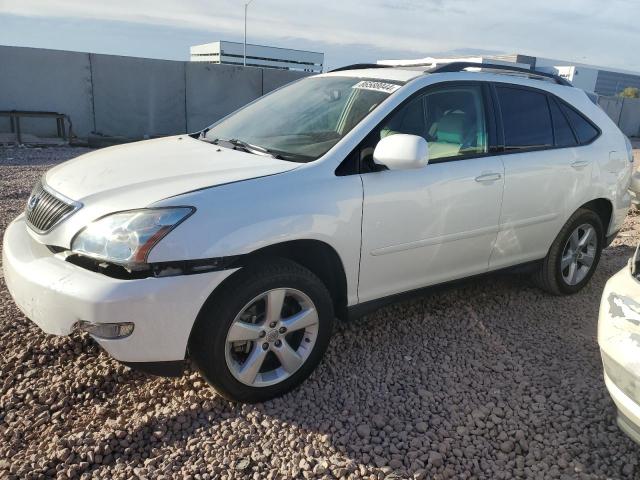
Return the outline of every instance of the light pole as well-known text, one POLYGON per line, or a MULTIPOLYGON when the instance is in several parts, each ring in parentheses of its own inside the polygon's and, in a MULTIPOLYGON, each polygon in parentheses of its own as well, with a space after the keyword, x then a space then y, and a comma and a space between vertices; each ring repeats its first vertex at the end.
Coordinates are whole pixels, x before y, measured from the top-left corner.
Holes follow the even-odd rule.
POLYGON ((243 63, 246 68, 246 60, 247 38, 247 14, 248 6, 255 0, 250 0, 244 4, 244 46, 243 63))

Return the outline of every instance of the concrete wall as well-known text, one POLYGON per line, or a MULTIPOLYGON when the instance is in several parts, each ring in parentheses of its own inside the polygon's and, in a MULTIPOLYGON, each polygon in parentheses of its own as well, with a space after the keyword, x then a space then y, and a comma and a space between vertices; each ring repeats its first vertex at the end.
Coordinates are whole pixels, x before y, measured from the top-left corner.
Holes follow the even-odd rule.
POLYGON ((617 97, 599 97, 598 103, 609 116, 627 136, 633 137, 640 136, 640 99, 625 98, 617 97))
POLYGON ((263 95, 272 91, 286 84, 309 75, 307 73, 296 71, 289 71, 269 69, 263 69, 263 91, 263 95))
POLYGON ((629 136, 640 136, 640 99, 635 99, 627 98, 624 99, 619 124, 624 133, 629 136))
MULTIPOLYGON (((79 136, 86 137, 93 128, 93 113, 91 68, 88 54, 82 53, 27 48, 7 47, 0 46, 0 110, 23 110, 54 111, 68 114, 72 120, 74 132, 79 136)), ((23 131, 40 135, 54 135, 56 130, 54 120, 25 120, 21 124, 23 131)), ((0 126, 0 131, 9 132, 9 122, 5 120, 0 126)))
MULTIPOLYGON (((274 70, 246 67, 162 60, 17 47, 0 47, 0 110, 20 110, 53 111, 69 115, 73 123, 73 129, 78 138, 85 139, 92 133, 135 139, 196 131, 209 125, 247 103, 287 83, 307 75, 303 72, 274 70)), ((51 120, 22 120, 22 132, 45 136, 55 134, 55 122, 51 120)), ((9 121, 0 119, 0 133, 9 132, 9 121)))
POLYGON ((188 117, 187 130, 191 132, 201 129, 261 96, 263 91, 262 82, 262 69, 250 67, 245 67, 188 62, 186 66, 187 104, 188 117))
POLYGON ((95 131, 108 136, 124 136, 134 138, 141 138, 156 135, 167 135, 185 132, 186 127, 185 90, 185 62, 90 54, 93 77, 93 97, 95 113, 95 131))

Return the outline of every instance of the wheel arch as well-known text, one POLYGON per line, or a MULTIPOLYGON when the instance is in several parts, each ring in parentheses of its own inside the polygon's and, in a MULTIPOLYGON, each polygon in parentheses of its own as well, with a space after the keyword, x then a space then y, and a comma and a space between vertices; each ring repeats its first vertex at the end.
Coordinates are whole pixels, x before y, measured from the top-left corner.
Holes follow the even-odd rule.
POLYGON ((259 261, 266 258, 284 258, 296 262, 314 273, 324 284, 329 291, 333 300, 335 315, 342 320, 347 319, 347 278, 343 263, 337 251, 330 245, 320 240, 304 239, 298 239, 270 245, 254 251, 244 256, 243 264, 259 261))
POLYGON ((245 267, 267 259, 280 258, 292 261, 306 268, 316 275, 324 284, 329 291, 333 302, 335 315, 341 320, 348 319, 347 306, 347 278, 343 263, 337 251, 327 243, 319 240, 305 239, 297 239, 269 245, 240 256, 233 268, 239 267, 238 271, 229 276, 212 291, 201 310, 210 302, 215 300, 217 293, 221 291, 225 285, 232 281, 239 272, 245 267))
POLYGON ((578 208, 583 208, 591 210, 595 212, 600 218, 602 222, 604 229, 603 233, 605 237, 607 236, 611 222, 613 213, 613 206, 612 202, 608 199, 604 198, 598 198, 585 203, 578 208))

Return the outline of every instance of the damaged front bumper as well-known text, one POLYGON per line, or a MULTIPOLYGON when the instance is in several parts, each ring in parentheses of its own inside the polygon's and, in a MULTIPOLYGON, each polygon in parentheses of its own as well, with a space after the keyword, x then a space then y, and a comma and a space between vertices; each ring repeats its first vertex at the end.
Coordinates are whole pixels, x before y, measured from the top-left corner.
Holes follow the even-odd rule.
POLYGON ((126 280, 114 278, 86 269, 66 261, 62 254, 54 254, 45 246, 35 241, 27 232, 24 217, 20 216, 6 228, 2 253, 4 276, 9 291, 20 310, 46 333, 65 336, 77 329, 87 331, 114 358, 128 365, 150 372, 154 364, 173 367, 184 360, 191 328, 202 306, 212 291, 235 270, 227 270, 169 277, 126 280))
POLYGON ((618 410, 618 425, 636 442, 640 443, 640 282, 632 275, 632 262, 606 283, 600 306, 598 329, 598 342, 601 350, 604 369, 605 384, 618 410))

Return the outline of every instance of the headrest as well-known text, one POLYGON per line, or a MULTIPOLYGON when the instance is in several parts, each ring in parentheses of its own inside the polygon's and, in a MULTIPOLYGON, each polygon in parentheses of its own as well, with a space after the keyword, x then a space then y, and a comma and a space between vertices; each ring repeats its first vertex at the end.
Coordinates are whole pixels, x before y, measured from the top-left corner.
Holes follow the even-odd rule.
POLYGON ((437 141, 440 142, 459 144, 463 144, 463 134, 465 117, 464 113, 446 113, 440 120, 437 127, 436 134, 437 141))

